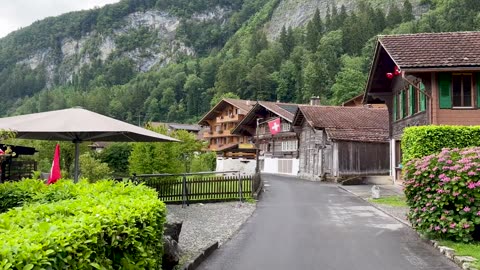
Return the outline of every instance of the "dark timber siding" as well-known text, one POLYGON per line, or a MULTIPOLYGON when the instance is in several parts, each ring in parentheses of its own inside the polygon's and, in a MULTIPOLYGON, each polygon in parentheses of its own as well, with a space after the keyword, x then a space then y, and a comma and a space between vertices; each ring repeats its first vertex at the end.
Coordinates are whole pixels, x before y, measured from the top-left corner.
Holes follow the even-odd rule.
POLYGON ((346 142, 342 141, 338 143, 339 167, 339 176, 356 175, 368 175, 389 174, 389 143, 375 143, 353 142, 346 142))

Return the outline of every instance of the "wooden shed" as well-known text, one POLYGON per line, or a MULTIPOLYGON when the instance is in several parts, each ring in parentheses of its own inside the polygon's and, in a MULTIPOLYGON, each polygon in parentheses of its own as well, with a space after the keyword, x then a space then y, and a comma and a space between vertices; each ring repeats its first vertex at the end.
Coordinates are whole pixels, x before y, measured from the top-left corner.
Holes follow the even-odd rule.
POLYGON ((386 109, 354 107, 318 106, 299 106, 293 120, 294 130, 299 136, 299 176, 311 180, 319 180, 332 179, 336 181, 340 179, 355 176, 380 175, 389 175, 389 146, 388 113, 386 109))

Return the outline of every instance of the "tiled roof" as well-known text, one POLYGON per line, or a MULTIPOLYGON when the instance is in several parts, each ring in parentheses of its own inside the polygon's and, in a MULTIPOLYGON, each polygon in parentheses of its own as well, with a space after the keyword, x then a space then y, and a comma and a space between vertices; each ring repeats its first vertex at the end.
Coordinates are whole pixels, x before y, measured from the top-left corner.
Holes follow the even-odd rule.
POLYGON ((397 35, 379 36, 379 42, 395 62, 401 68, 440 67, 452 67, 456 66, 461 67, 476 66, 480 66, 480 32, 450 32, 446 33, 426 33, 397 35))
POLYGON ((259 101, 258 103, 265 108, 270 111, 276 114, 290 122, 294 121, 293 120, 294 114, 297 108, 298 108, 298 104, 281 103, 275 102, 271 102, 259 101), (293 113, 291 112, 293 109, 293 113))
POLYGON ((223 99, 227 102, 238 108, 243 111, 243 114, 245 114, 249 112, 251 108, 255 105, 255 103, 257 102, 248 100, 232 99, 223 99))
POLYGON ((255 101, 245 100, 236 99, 224 98, 212 108, 209 112, 204 115, 202 119, 198 122, 198 124, 203 125, 208 125, 207 121, 205 120, 213 119, 219 115, 219 111, 223 110, 227 105, 228 104, 232 105, 235 107, 240 109, 240 114, 247 114, 250 110, 256 103, 255 101))
POLYGON ((389 129, 388 111, 385 109, 377 109, 361 107, 316 106, 299 106, 299 110, 296 115, 302 114, 305 120, 314 128, 321 129, 325 129, 331 140, 363 141, 370 142, 388 142, 389 129))
POLYGON ((373 142, 388 142, 389 135, 387 130, 381 129, 371 129, 367 130, 355 129, 341 129, 327 128, 326 131, 329 138, 333 140, 346 141, 350 141, 373 142))

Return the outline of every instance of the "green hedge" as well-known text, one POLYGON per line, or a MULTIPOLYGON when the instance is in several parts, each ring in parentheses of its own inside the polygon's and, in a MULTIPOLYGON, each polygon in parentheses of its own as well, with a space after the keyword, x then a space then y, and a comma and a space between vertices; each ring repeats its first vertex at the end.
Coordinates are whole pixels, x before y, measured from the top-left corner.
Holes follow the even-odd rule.
POLYGON ((419 158, 441 152, 443 148, 462 148, 476 146, 480 146, 480 126, 419 126, 417 127, 409 127, 404 130, 401 145, 403 154, 402 163, 405 164, 412 159, 419 158))
POLYGON ((18 182, 9 182, 0 184, 0 213, 7 212, 10 208, 22 206, 26 202, 32 201, 33 197, 46 188, 46 186, 43 182, 36 180, 30 180, 32 179, 18 182))
POLYGON ((165 205, 157 197, 157 193, 148 187, 110 181, 102 181, 94 184, 82 183, 76 185, 68 182, 48 186, 31 198, 31 202, 10 210, 0 216, 0 269, 161 269, 161 259, 163 252, 162 234, 166 213, 165 205))

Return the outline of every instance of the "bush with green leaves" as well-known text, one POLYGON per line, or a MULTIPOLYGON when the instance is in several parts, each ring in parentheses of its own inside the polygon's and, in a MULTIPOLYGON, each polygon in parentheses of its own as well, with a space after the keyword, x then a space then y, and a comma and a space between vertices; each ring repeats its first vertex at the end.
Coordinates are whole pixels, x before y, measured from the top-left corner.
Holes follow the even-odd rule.
POLYGON ((112 179, 112 171, 109 167, 107 163, 104 163, 96 159, 89 153, 85 153, 80 156, 80 163, 81 177, 88 179, 89 182, 95 182, 102 179, 112 179))
POLYGON ((404 130, 401 143, 403 159, 404 164, 410 160, 415 158, 419 158, 440 152, 444 148, 463 148, 467 147, 480 146, 480 126, 417 126, 415 127, 409 127, 404 130))
POLYGON ((37 194, 45 189, 46 185, 42 182, 37 180, 30 180, 26 180, 18 182, 7 182, 0 185, 0 213, 7 212, 10 208, 22 206, 26 202, 30 202, 37 194))
POLYGON ((130 183, 116 183, 112 181, 101 181, 91 184, 86 181, 78 184, 51 185, 44 188, 44 194, 50 193, 50 197, 63 200, 48 202, 47 196, 36 202, 27 203, 22 207, 13 208, 9 211, 0 215, 0 269, 161 269, 161 260, 163 252, 162 235, 166 212, 165 206, 154 190, 142 185, 137 186, 130 183))
POLYGON ((444 148, 440 153, 409 161, 404 167, 405 191, 407 202, 410 207, 408 218, 415 229, 424 234, 443 239, 467 242, 480 239, 480 147, 460 149, 456 148, 444 148))

